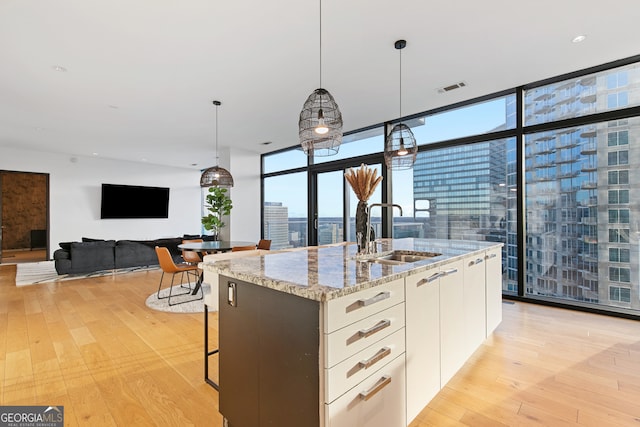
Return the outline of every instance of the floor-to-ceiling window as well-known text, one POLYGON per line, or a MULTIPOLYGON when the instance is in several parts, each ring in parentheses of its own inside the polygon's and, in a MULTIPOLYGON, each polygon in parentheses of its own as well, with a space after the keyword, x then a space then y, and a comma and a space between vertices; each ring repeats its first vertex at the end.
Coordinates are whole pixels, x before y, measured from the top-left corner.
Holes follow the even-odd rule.
POLYGON ((616 118, 617 111, 640 103, 640 66, 632 64, 560 81, 525 91, 525 125, 550 124, 568 118, 581 118, 582 124, 526 134, 525 139, 525 160, 526 280, 525 295, 534 298, 543 298, 623 309, 640 310, 639 281, 640 245, 638 224, 640 220, 640 205, 637 201, 640 193, 640 117, 616 118), (612 112, 614 120, 588 120, 589 115, 612 112))
MULTIPOLYGON (((379 199, 402 206, 402 217, 397 210, 386 210, 391 219, 386 229, 381 212, 371 214, 381 236, 485 240, 503 242, 503 293, 519 297, 630 314, 640 314, 640 202, 640 150, 636 147, 640 140, 640 56, 527 85, 499 94, 404 118, 403 122, 411 127, 419 144, 419 151, 414 168, 402 171, 387 171, 384 167, 380 134, 366 138, 368 130, 351 134, 337 156, 311 160, 306 166, 309 194, 319 205, 318 193, 332 187, 321 182, 331 176, 342 184, 334 183, 336 208, 343 210, 343 215, 331 236, 332 240, 354 241, 349 232, 351 201, 348 197, 349 189, 339 175, 346 170, 350 158, 366 157, 367 164, 378 164, 390 184, 381 186, 379 199)), ((268 182, 279 174, 267 168, 264 174, 266 211, 268 182)))

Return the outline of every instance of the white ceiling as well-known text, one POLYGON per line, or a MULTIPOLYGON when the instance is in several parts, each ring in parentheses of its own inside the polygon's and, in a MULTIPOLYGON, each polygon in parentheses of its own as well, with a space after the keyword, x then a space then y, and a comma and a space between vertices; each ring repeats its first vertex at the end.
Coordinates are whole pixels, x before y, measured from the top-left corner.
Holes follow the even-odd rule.
MULTIPOLYGON (((1 0, 0 5, 0 147, 15 147, 73 155, 123 159, 199 169, 215 164, 215 110, 211 100, 220 100, 218 143, 221 151, 233 147, 261 153, 297 144, 298 114, 308 95, 319 85, 319 0, 106 0, 1 0)), ((639 0, 540 0, 534 1, 512 0, 322 0, 322 85, 333 94, 343 114, 345 132, 399 117, 399 56, 393 42, 406 38, 407 46, 402 52, 403 116, 638 54, 640 6, 639 0), (439 95, 437 88, 464 80, 468 87, 439 95), (588 37, 582 43, 571 43, 581 33, 588 37)))

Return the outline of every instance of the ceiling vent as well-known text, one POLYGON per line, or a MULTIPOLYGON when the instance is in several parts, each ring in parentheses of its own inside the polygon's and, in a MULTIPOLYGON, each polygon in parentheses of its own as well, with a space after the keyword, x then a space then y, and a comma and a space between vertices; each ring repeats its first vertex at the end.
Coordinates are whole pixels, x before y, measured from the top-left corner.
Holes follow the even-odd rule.
POLYGON ((466 86, 466 82, 460 82, 453 84, 441 88, 437 88, 439 93, 444 93, 449 92, 456 89, 462 88, 466 86))

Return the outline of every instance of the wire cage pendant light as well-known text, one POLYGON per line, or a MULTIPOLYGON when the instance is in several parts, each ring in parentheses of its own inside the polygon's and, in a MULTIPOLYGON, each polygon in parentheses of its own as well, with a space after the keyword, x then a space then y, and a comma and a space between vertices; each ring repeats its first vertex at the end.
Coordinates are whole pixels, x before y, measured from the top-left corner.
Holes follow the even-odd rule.
POLYGON ((299 121, 299 137, 302 150, 309 156, 326 156, 333 155, 337 153, 342 142, 342 134, 343 124, 342 115, 334 98, 326 89, 322 88, 322 1, 320 0, 320 59, 319 63, 320 77, 320 85, 307 99, 300 114, 299 121))
MULTIPOLYGON (((408 169, 413 167, 417 154, 417 143, 414 134, 408 126, 402 123, 398 123, 392 129, 385 139, 384 156, 387 167, 396 170, 408 169)), ((402 68, 401 51, 406 45, 406 40, 399 40, 395 42, 394 47, 399 50, 400 54, 400 117, 402 117, 402 68)))
POLYGON ((219 158, 218 153, 218 108, 222 103, 219 101, 212 101, 216 108, 215 124, 216 126, 215 134, 216 148, 216 166, 208 168, 201 174, 200 185, 202 187, 233 187, 234 183, 231 173, 218 165, 219 158))

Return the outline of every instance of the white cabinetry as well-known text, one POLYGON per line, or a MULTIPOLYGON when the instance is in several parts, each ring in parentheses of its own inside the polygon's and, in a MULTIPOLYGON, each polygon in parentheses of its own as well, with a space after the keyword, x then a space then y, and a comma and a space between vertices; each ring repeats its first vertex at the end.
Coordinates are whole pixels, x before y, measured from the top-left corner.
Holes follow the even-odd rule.
POLYGON ((469 257, 464 259, 464 274, 463 313, 465 325, 465 341, 464 360, 468 359, 471 355, 482 343, 486 337, 485 269, 485 254, 481 253, 476 256, 469 257))
POLYGON ((501 256, 500 247, 475 254, 405 278, 406 382, 407 422, 411 422, 451 378, 501 321, 501 256))
POLYGON ((406 426, 405 414, 405 402, 404 398, 405 390, 404 354, 373 373, 360 383, 331 404, 326 406, 327 427, 385 427, 406 426))
POLYGON ((329 427, 406 427, 405 394, 405 293, 404 278, 392 282, 329 301, 323 305, 324 330, 323 339, 324 405, 325 425, 329 427))
POLYGON ((330 333, 334 331, 399 303, 404 302, 404 281, 400 279, 389 283, 360 291, 356 293, 350 294, 337 299, 329 300, 324 306, 324 329, 325 333, 330 333))
POLYGON ((440 380, 440 309, 439 280, 441 275, 440 269, 437 268, 406 278, 406 357, 407 421, 413 420, 418 414, 439 391, 441 387, 440 380))
POLYGON ((441 269, 442 275, 439 280, 440 292, 440 302, 439 306, 440 322, 440 357, 441 363, 440 368, 441 386, 445 385, 464 363, 466 359, 465 346, 465 320, 463 312, 464 288, 463 259, 444 265, 441 269))
POLYGON ((403 355, 405 351, 405 341, 404 330, 400 329, 392 334, 383 338, 367 348, 346 359, 330 369, 325 369, 325 402, 332 402, 345 392, 354 387, 367 378, 380 367, 399 356, 403 355))

